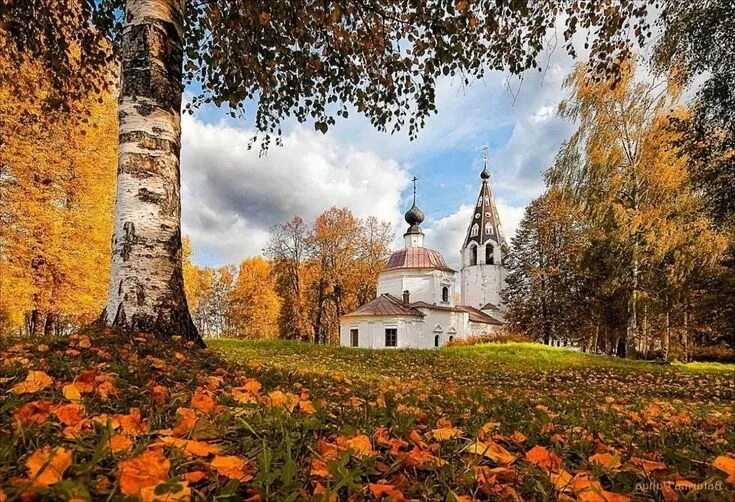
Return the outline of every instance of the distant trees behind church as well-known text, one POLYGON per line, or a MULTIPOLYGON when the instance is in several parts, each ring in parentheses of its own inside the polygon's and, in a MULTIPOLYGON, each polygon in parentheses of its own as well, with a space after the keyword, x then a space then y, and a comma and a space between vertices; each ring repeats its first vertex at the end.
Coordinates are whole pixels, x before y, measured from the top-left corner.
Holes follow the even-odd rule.
POLYGON ((664 80, 639 82, 634 79, 635 67, 629 63, 615 89, 607 82, 590 82, 580 65, 565 82, 572 95, 559 106, 561 115, 577 122, 578 129, 560 149, 555 163, 546 173, 547 191, 529 205, 512 244, 505 298, 509 309, 507 317, 510 329, 546 343, 561 342, 579 344, 584 350, 631 356, 689 359, 697 346, 723 344, 733 347, 735 327, 733 256, 733 225, 715 217, 705 191, 698 185, 682 128, 689 119, 689 110, 679 105, 676 83, 664 80))
POLYGON ((199 267, 190 261, 191 248, 187 238, 184 244, 184 277, 187 300, 195 323, 204 336, 229 336, 249 338, 280 338, 325 343, 338 341, 339 317, 374 298, 378 274, 386 264, 394 237, 389 223, 380 221, 373 217, 358 219, 347 209, 334 207, 319 215, 311 224, 298 217, 271 228, 271 235, 263 257, 247 258, 238 266, 230 265, 217 268, 199 267))

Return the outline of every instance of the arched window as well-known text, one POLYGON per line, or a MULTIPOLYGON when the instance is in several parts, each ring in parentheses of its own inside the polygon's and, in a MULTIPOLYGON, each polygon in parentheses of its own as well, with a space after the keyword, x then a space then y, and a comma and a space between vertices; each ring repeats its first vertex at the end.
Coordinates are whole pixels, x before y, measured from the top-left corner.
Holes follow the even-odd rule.
POLYGON ((491 223, 489 222, 488 221, 485 225, 485 234, 488 235, 492 235, 493 233, 493 227, 491 223))
POLYGON ((434 340, 434 347, 439 347, 440 336, 439 335, 435 335, 434 340))
POLYGON ((454 338, 454 336, 450 336, 449 338, 449 342, 452 342, 454 338))
POLYGON ((473 245, 471 248, 470 261, 470 265, 476 265, 477 263, 477 259, 478 255, 477 246, 473 245))
POLYGON ((442 301, 444 302, 448 302, 449 300, 449 287, 445 286, 443 287, 442 288, 442 301))
POLYGON ((494 249, 492 245, 493 244, 487 244, 485 248, 485 263, 488 264, 494 264, 494 249))
POLYGON ((476 237, 479 233, 479 226, 476 222, 472 227, 471 230, 471 237, 476 237))

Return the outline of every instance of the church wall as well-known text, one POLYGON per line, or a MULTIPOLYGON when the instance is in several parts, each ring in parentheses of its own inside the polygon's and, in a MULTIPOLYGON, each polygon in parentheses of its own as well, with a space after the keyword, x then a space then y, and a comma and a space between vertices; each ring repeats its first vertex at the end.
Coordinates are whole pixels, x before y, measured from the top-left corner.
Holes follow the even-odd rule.
POLYGON ((410 291, 410 302, 422 301, 432 304, 448 306, 454 306, 455 273, 440 270, 406 269, 399 269, 383 272, 379 276, 377 290, 378 295, 388 293, 401 300, 404 290, 410 291), (448 302, 442 302, 442 288, 446 284, 450 289, 448 302))
POLYGON ((507 274, 507 269, 501 265, 491 265, 481 264, 479 265, 464 267, 461 272, 461 286, 462 304, 478 308, 484 306, 487 302, 497 306, 501 306, 501 299, 500 294, 505 285, 505 281, 507 274))
POLYGON ((340 324, 340 346, 350 346, 350 329, 358 329, 359 348, 390 349, 394 347, 385 347, 385 328, 397 328, 397 348, 414 348, 420 346, 424 323, 423 319, 395 316, 388 316, 384 317, 378 316, 366 316, 364 317, 352 317, 344 318, 340 324))

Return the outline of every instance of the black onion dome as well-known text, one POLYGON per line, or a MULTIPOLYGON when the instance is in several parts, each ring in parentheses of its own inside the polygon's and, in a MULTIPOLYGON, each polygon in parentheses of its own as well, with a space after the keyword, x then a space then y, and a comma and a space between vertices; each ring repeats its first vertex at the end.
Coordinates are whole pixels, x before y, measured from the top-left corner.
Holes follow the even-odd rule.
POLYGON ((417 225, 421 224, 424 220, 425 216, 424 213, 414 204, 405 214, 405 221, 410 225, 417 225))
POLYGON ((487 168, 486 164, 483 170, 480 175, 480 177, 484 180, 486 180, 490 178, 490 174, 487 169, 487 168))

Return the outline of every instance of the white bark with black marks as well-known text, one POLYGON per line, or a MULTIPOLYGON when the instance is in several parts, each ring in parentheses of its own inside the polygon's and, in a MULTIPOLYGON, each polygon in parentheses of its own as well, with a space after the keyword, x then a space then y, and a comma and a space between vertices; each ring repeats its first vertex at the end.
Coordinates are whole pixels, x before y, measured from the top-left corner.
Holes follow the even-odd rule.
POLYGON ((190 316, 183 287, 180 223, 180 166, 179 159, 181 131, 180 110, 182 93, 181 74, 182 58, 184 0, 127 0, 122 43, 122 61, 119 106, 119 157, 115 222, 112 243, 112 264, 107 303, 100 320, 107 325, 149 332, 167 336, 177 335, 202 343, 190 316))

